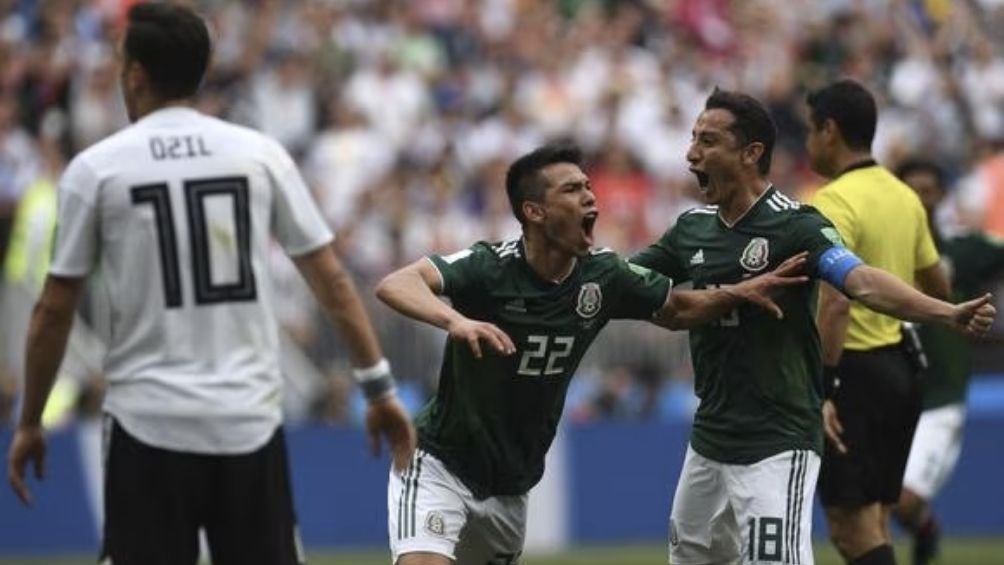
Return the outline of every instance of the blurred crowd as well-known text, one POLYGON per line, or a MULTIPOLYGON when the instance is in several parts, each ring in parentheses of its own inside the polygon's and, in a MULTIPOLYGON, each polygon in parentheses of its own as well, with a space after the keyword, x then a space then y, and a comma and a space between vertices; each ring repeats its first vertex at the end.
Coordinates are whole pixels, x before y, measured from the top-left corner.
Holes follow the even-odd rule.
MULTIPOLYGON (((477 240, 518 236, 501 184, 508 161, 539 144, 558 138, 573 139, 586 150, 601 212, 597 241, 627 254, 655 239, 698 197, 684 158, 694 120, 714 86, 750 92, 768 104, 781 131, 771 177, 777 187, 805 201, 821 181, 809 171, 803 147, 805 92, 829 80, 850 75, 868 85, 880 100, 881 116, 875 151, 881 163, 892 166, 908 157, 930 157, 947 170, 954 194, 938 219, 948 228, 1004 231, 1004 1, 998 0, 208 0, 193 3, 210 19, 215 35, 214 63, 197 104, 202 111, 257 128, 281 141, 293 153, 337 235, 338 250, 364 289, 394 268, 430 252, 452 252, 477 240)), ((0 362, 0 422, 6 419, 22 378, 17 360, 30 298, 42 280, 55 212, 54 183, 69 157, 127 124, 117 84, 116 38, 129 0, 0 0, 0 257, 5 249, 4 352, 0 362)), ((689 410, 687 338, 640 324, 625 324, 599 340, 574 384, 568 409, 576 420, 662 415, 689 410)), ((290 416, 342 422, 359 416, 345 373, 345 356, 290 264, 277 253, 272 270, 281 291, 279 309, 298 367, 315 367, 318 379, 293 375, 290 416)), ((413 407, 433 390, 444 335, 403 320, 374 303, 371 308, 397 374, 413 407)), ((85 368, 73 403, 94 411, 100 396, 100 371, 85 368)))

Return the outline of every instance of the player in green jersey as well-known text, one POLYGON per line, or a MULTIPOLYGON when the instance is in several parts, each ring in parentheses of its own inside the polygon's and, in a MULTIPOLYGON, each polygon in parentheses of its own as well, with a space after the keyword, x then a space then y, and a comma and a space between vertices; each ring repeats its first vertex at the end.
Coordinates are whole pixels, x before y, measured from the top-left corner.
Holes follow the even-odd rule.
MULTIPOLYGON (((814 322, 815 284, 788 288, 775 298, 786 314, 778 320, 743 304, 713 322, 690 330, 696 392, 700 399, 683 468, 673 503, 670 524, 670 558, 677 565, 716 563, 811 563, 811 502, 823 447, 821 349, 814 322)), ((980 334, 991 325, 994 312, 988 297, 956 306, 925 296, 889 274, 867 266, 842 246, 839 234, 824 216, 777 191, 767 180, 777 130, 763 105, 745 94, 715 90, 697 120, 687 158, 709 205, 686 212, 662 238, 630 260, 664 274, 678 282, 692 281, 695 289, 726 288, 767 270, 794 255, 807 252, 806 272, 813 278, 826 281, 873 308, 901 318, 937 322, 980 334)))
POLYGON ((609 250, 593 250, 593 227, 599 212, 577 148, 547 145, 515 161, 507 173, 506 186, 513 210, 523 227, 523 238, 492 244, 482 242, 448 256, 431 255, 384 278, 376 294, 398 312, 449 331, 437 394, 416 417, 420 447, 404 474, 392 469, 388 489, 389 532, 394 561, 401 565, 516 564, 523 547, 527 492, 542 476, 545 456, 555 434, 569 382, 588 346, 611 318, 633 318, 683 328, 714 318, 749 300, 771 312, 768 317, 781 315, 766 293, 779 285, 802 284, 802 277, 783 278, 801 266, 802 256, 772 272, 727 290, 670 292, 672 282, 664 276, 630 264, 609 250), (452 307, 436 298, 439 293, 450 298, 452 307))
MULTIPOLYGON (((940 529, 930 503, 947 481, 954 469, 961 451, 965 414, 966 393, 971 372, 969 339, 938 326, 921 326, 920 335, 930 366, 922 373, 923 407, 907 462, 900 499, 894 511, 897 522, 914 536, 913 565, 927 565, 938 553, 940 529)), ((1004 241, 996 240, 978 232, 952 236, 943 235, 934 221, 936 210, 946 195, 944 173, 936 163, 923 160, 910 160, 897 167, 896 176, 916 191, 927 212, 931 231, 943 261, 950 266, 954 298, 965 299, 977 296, 986 283, 1004 272, 1004 241)))

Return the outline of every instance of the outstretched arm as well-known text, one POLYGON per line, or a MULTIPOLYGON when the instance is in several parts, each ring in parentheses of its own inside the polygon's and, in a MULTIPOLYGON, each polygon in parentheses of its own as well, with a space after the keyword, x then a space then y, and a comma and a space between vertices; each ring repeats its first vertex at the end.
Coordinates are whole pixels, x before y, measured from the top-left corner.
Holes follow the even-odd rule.
POLYGON ((392 452, 395 468, 404 469, 416 444, 415 433, 407 413, 396 397, 389 363, 385 360, 368 315, 353 282, 329 244, 293 260, 330 319, 347 342, 354 368, 354 376, 369 401, 366 417, 366 425, 372 451, 377 456, 380 450, 381 436, 385 436, 392 452))
POLYGON ((850 271, 845 282, 845 292, 872 310, 903 320, 924 323, 940 323, 970 335, 981 335, 990 329, 996 313, 989 294, 973 300, 955 305, 926 295, 894 276, 882 270, 862 264, 850 271))
POLYGON ((376 287, 376 294, 380 300, 400 313, 412 318, 446 330, 452 339, 467 342, 477 358, 482 358, 481 341, 485 341, 495 350, 501 354, 508 355, 515 352, 515 347, 507 334, 493 324, 469 319, 459 312, 439 299, 437 295, 443 291, 441 276, 429 260, 421 259, 386 276, 376 287))
POLYGON ((84 278, 58 277, 50 275, 47 279, 41 295, 33 310, 28 333, 25 364, 25 387, 22 413, 8 453, 8 481, 22 503, 31 504, 31 495, 25 480, 25 468, 29 461, 33 462, 36 478, 43 479, 45 462, 46 444, 41 424, 42 415, 64 355, 75 312, 84 284, 84 278))
POLYGON ((809 278, 798 273, 802 272, 807 254, 801 253, 788 259, 772 271, 731 286, 701 290, 683 290, 671 292, 665 305, 657 312, 653 321, 657 324, 675 330, 692 328, 723 316, 736 307, 746 302, 754 303, 771 312, 779 319, 783 317, 783 313, 770 296, 773 291, 781 287, 805 283, 809 278))

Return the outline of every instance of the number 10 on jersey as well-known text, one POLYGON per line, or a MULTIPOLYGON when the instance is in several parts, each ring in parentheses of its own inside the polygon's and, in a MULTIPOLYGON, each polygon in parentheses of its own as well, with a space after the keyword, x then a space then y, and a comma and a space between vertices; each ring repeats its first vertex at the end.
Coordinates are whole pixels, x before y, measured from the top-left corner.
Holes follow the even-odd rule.
MULTIPOLYGON (((200 305, 224 302, 256 300, 256 285, 251 263, 251 221, 247 177, 219 177, 187 180, 183 184, 191 261, 191 271, 196 304, 200 305), (229 198, 232 204, 236 257, 236 281, 224 283, 214 282, 211 267, 210 231, 206 200, 213 197, 229 198)), ((152 206, 156 227, 166 308, 179 308, 183 303, 178 243, 168 183, 155 183, 131 187, 131 201, 134 206, 152 206)))

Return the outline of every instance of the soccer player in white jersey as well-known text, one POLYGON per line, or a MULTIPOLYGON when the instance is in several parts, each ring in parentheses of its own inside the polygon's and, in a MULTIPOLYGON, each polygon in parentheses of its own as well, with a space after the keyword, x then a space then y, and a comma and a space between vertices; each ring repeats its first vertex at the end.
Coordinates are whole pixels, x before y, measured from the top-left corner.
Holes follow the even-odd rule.
POLYGON ((332 238, 290 156, 278 143, 260 134, 198 113, 189 106, 207 68, 211 49, 206 23, 188 8, 167 4, 139 4, 131 9, 122 44, 122 87, 132 125, 76 156, 61 178, 58 234, 48 280, 32 317, 28 338, 24 408, 9 452, 8 473, 12 488, 26 504, 32 499, 24 475, 30 461, 41 479, 47 445, 39 420, 62 358, 75 307, 88 275, 99 269, 111 299, 106 374, 109 384, 106 400, 105 526, 101 558, 117 565, 195 564, 200 527, 205 530, 214 565, 286 565, 304 561, 297 537, 281 421, 278 331, 272 305, 266 253, 273 235, 293 259, 321 304, 348 342, 356 375, 369 401, 367 427, 375 451, 385 435, 402 468, 414 447, 414 430, 396 397, 391 374, 356 290, 330 246, 332 238))

